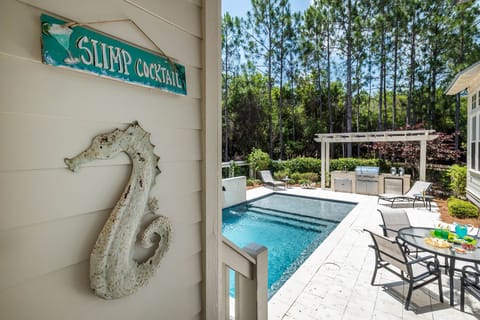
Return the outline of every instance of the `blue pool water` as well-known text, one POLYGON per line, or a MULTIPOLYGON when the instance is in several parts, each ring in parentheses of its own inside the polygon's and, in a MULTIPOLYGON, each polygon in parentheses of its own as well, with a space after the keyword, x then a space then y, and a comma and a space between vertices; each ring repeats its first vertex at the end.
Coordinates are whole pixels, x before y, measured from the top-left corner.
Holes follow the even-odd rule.
MULTIPOLYGON (((323 241, 352 209, 357 204, 353 203, 278 194, 274 194, 239 205, 223 209, 223 235, 238 246, 243 247, 253 242, 268 247, 268 274, 269 298, 273 295, 323 241)), ((231 284, 231 295, 233 296, 234 289, 231 284)))

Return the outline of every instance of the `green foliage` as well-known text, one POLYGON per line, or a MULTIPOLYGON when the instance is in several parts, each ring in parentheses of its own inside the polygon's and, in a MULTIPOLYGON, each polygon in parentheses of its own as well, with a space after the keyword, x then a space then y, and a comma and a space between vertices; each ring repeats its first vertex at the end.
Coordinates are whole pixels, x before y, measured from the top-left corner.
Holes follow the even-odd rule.
POLYGON ((330 160, 330 171, 340 170, 341 171, 351 171, 355 170, 355 167, 360 166, 372 166, 379 167, 382 169, 386 169, 385 161, 382 159, 373 159, 353 158, 341 158, 337 159, 330 160))
MULTIPOLYGON (((290 7, 291 0, 254 0, 250 9, 242 19, 225 14, 222 26, 222 101, 224 162, 236 156, 245 157, 254 146, 272 152, 271 158, 284 160, 300 156, 318 158, 320 145, 312 141, 315 133, 384 131, 395 130, 399 128, 410 129, 416 124, 423 123, 426 128, 449 134, 460 130, 459 146, 465 147, 467 108, 466 96, 461 97, 458 107, 455 98, 444 94, 444 90, 457 73, 480 59, 480 38, 472 35, 479 35, 479 25, 474 22, 480 14, 478 1, 470 1, 461 5, 452 5, 452 0, 398 1, 315 1, 303 12, 292 13, 290 7), (457 107, 459 111, 458 122, 456 116, 457 107)), ((372 155, 396 162, 390 155, 399 155, 414 175, 418 157, 406 158, 417 152, 417 147, 399 146, 399 151, 382 155, 379 150, 372 150, 372 155)), ((442 164, 452 164, 451 157, 442 152, 444 145, 435 150, 430 147, 429 160, 446 159, 442 164)), ((335 145, 330 155, 335 158, 351 155, 347 144, 339 148, 335 145)), ((365 149, 358 152, 353 147, 353 157, 365 157, 365 149)))
POLYGON ((314 172, 320 174, 321 172, 321 160, 319 159, 308 157, 297 157, 299 158, 294 158, 286 161, 282 161, 280 165, 282 166, 283 170, 287 170, 290 172, 297 172, 301 173, 310 172, 314 172))
POLYGON ((447 204, 449 212, 450 215, 455 217, 462 218, 475 218, 479 216, 478 209, 475 205, 470 202, 456 198, 452 197, 448 199, 447 204))
POLYGON ((287 175, 291 179, 289 170, 279 170, 281 171, 276 171, 274 174, 274 178, 277 180, 281 180, 287 177, 287 175))
MULTIPOLYGON (((287 175, 297 183, 301 179, 309 179, 312 181, 317 181, 321 175, 321 160, 319 159, 308 157, 300 157, 288 160, 275 162, 272 163, 272 167, 275 174, 274 174, 277 179, 283 178, 287 175), (316 174, 316 179, 306 178, 299 175, 303 173, 316 174)), ((377 166, 385 170, 387 167, 383 159, 373 159, 351 158, 341 158, 339 159, 332 159, 330 162, 330 171, 341 170, 353 171, 358 166, 377 166)))
POLYGON ((291 183, 299 183, 302 178, 302 174, 298 172, 294 172, 296 173, 292 173, 291 176, 289 174, 289 178, 292 179, 291 183))
POLYGON ((455 197, 464 196, 466 195, 466 186, 467 168, 466 166, 462 166, 455 164, 450 167, 448 171, 448 175, 450 179, 450 183, 449 186, 453 193, 455 197))
POLYGON ((264 152, 263 151, 259 149, 253 148, 251 153, 247 156, 247 161, 249 165, 255 172, 262 170, 268 169, 271 161, 269 156, 268 153, 264 152))
POLYGON ((251 178, 247 178, 246 183, 247 186, 254 186, 261 185, 261 180, 251 178))
POLYGON ((274 173, 274 178, 277 180, 281 180, 287 177, 287 175, 290 180, 289 184, 290 182, 291 184, 295 183, 310 182, 315 182, 319 181, 319 174, 315 172, 302 172, 304 173, 298 172, 290 173, 290 171, 286 170, 281 170, 283 171, 278 171, 274 173))
POLYGON ((319 175, 317 173, 313 172, 308 172, 300 174, 300 180, 306 180, 308 182, 318 182, 319 180, 319 175))

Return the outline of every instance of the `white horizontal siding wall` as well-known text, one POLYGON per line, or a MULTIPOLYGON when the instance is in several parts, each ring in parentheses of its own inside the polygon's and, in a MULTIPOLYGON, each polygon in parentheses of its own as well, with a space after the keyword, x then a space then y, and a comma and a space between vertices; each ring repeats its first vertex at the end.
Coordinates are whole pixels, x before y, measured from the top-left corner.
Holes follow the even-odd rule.
POLYGON ((478 141, 480 140, 480 107, 479 103, 480 99, 480 76, 477 76, 472 79, 470 85, 467 89, 468 93, 468 105, 467 134, 468 138, 467 147, 467 177, 466 194, 469 199, 478 206, 480 206, 480 157, 480 153, 478 141), (474 141, 476 148, 475 154, 472 154, 472 138, 475 137, 475 141, 474 141), (476 107, 472 109, 472 96, 476 94, 476 107), (475 127, 476 132, 473 132, 472 122, 475 118, 475 127), (472 159, 476 163, 475 168, 472 168, 472 159))
MULTIPOLYGON (((35 319, 61 320, 68 319, 200 319, 202 310, 202 78, 202 48, 201 7, 197 1, 187 0, 62 0, 1 0, 0 6, 0 179, 0 319, 10 320, 35 319), (74 173, 67 170, 62 159, 75 155, 87 147, 95 135, 117 128, 123 129, 133 121, 138 121, 146 131, 151 132, 151 139, 160 158, 159 165, 161 172, 151 193, 159 199, 160 213, 170 218, 173 225, 172 243, 156 274, 147 286, 131 296, 112 301, 107 301, 94 296, 89 287, 88 262, 90 251, 110 211, 117 201, 130 174, 130 162, 126 154, 108 161, 92 162, 74 173), (168 55, 186 67, 188 96, 182 96, 42 64, 40 39, 41 35, 39 15, 48 13, 81 22, 130 18, 168 55)), ((92 27, 149 49, 157 49, 131 22, 96 24, 92 27)))

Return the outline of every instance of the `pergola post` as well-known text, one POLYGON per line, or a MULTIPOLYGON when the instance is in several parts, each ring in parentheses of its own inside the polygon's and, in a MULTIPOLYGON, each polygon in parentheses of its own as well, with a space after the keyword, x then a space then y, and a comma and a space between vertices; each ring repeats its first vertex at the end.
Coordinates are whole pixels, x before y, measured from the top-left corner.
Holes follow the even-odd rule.
POLYGON ((325 189, 325 185, 326 167, 326 142, 322 141, 321 142, 321 188, 324 189, 325 189))
POLYGON ((420 180, 426 181, 426 164, 427 142, 436 139, 438 136, 434 130, 408 130, 406 131, 395 131, 373 132, 341 133, 316 134, 314 140, 317 142, 321 143, 321 189, 325 188, 326 182, 326 177, 329 172, 330 150, 329 143, 374 142, 394 142, 398 141, 405 142, 420 142, 420 180))
MULTIPOLYGON (((329 177, 330 172, 329 168, 330 158, 330 144, 329 142, 325 142, 325 177, 326 179, 328 175, 329 177)), ((330 185, 331 187, 331 184, 330 185)))
POLYGON ((420 166, 419 170, 420 178, 421 181, 426 181, 426 157, 427 141, 425 140, 421 140, 420 143, 420 166))

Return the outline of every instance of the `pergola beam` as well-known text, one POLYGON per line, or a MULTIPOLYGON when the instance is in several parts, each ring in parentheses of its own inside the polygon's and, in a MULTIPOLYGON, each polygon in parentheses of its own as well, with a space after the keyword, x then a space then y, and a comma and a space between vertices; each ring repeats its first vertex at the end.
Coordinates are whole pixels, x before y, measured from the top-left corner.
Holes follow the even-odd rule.
POLYGON ((406 131, 394 131, 372 132, 350 133, 337 133, 315 134, 314 140, 317 142, 325 141, 326 142, 340 142, 344 143, 351 142, 384 142, 407 141, 411 141, 432 140, 439 136, 433 134, 435 130, 408 130, 406 131))
POLYGON ((326 174, 329 170, 329 148, 330 143, 371 142, 393 142, 420 141, 420 180, 425 181, 426 177, 426 155, 427 141, 436 139, 439 135, 436 135, 434 130, 408 130, 406 131, 395 131, 348 133, 337 133, 315 134, 314 140, 321 143, 321 188, 325 189, 326 174))

